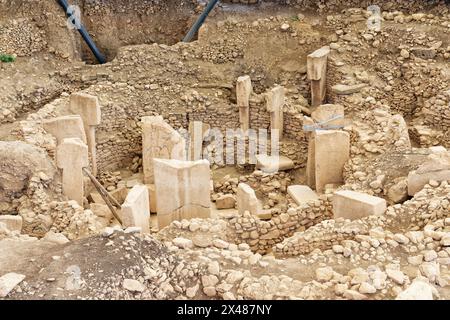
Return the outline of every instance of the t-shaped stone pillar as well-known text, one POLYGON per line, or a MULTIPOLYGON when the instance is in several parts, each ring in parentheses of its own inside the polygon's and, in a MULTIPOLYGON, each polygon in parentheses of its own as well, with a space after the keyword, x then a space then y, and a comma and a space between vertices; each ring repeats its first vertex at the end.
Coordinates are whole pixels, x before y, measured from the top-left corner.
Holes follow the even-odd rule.
POLYGON ((236 91, 237 99, 237 104, 239 108, 239 113, 241 129, 245 133, 249 128, 250 117, 249 112, 249 102, 250 96, 252 92, 252 85, 250 77, 248 75, 242 76, 237 79, 236 91))
POLYGON ((265 97, 267 110, 270 114, 271 130, 278 130, 279 138, 280 140, 283 135, 283 128, 284 120, 283 109, 285 102, 285 89, 281 86, 276 86, 266 93, 265 97))
POLYGON ((146 116, 142 118, 142 138, 143 160, 143 171, 145 184, 154 184, 153 158, 185 160, 186 158, 186 144, 184 138, 166 122, 164 121, 162 116, 146 116))
POLYGON ((322 104, 325 98, 326 90, 327 59, 331 49, 327 46, 325 46, 317 50, 307 56, 307 74, 308 78, 311 82, 311 90, 312 100, 311 105, 313 108, 318 106, 322 104))
POLYGON ((73 113, 78 114, 82 117, 85 131, 87 139, 87 142, 92 162, 92 172, 94 176, 97 175, 98 170, 97 169, 96 144, 95 131, 95 127, 101 123, 101 109, 97 98, 98 97, 83 93, 76 93, 71 95, 70 100, 70 109, 73 113))
POLYGON ((189 129, 190 143, 189 147, 190 151, 190 161, 194 161, 202 159, 203 153, 203 141, 205 137, 208 133, 210 126, 206 124, 201 121, 193 121, 189 123, 189 129))
POLYGON ((68 138, 78 138, 85 143, 87 142, 86 136, 85 132, 82 118, 78 115, 69 115, 55 118, 43 121, 43 126, 45 131, 56 137, 58 145, 65 139, 68 138))
POLYGON ((83 198, 84 194, 83 183, 83 174, 82 167, 89 167, 88 149, 87 145, 81 140, 77 138, 66 138, 58 146, 56 152, 56 159, 58 168, 62 169, 62 175, 63 193, 71 200, 75 200, 81 205, 83 205, 83 198))

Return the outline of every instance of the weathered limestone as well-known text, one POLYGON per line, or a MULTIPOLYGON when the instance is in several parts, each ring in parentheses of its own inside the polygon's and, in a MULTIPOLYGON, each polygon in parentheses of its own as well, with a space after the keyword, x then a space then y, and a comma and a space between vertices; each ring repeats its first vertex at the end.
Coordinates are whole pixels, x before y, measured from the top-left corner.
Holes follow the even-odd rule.
POLYGON ((307 184, 311 187, 316 189, 316 192, 322 192, 326 184, 339 184, 343 182, 343 169, 345 164, 348 160, 350 155, 350 136, 347 132, 334 130, 320 130, 313 133, 310 140, 308 151, 308 157, 306 173, 307 177, 307 184))
POLYGON ((17 231, 21 232, 22 229, 23 221, 22 217, 18 215, 0 215, 0 223, 4 223, 9 231, 17 231))
POLYGON ((338 84, 333 86, 332 89, 333 92, 339 95, 347 95, 359 92, 362 89, 368 85, 363 83, 361 84, 350 85, 338 84))
POLYGON ((230 209, 235 207, 236 201, 234 195, 230 194, 225 194, 216 199, 216 208, 220 210, 223 209, 230 209))
POLYGON ((167 159, 186 160, 185 139, 167 123, 163 119, 161 116, 147 116, 142 118, 142 136, 143 160, 144 182, 147 184, 154 184, 154 158, 167 159))
POLYGON ((69 138, 78 138, 85 143, 87 143, 86 133, 85 132, 82 118, 78 115, 69 115, 55 118, 48 120, 43 121, 43 126, 46 131, 51 134, 57 139, 57 143, 60 144, 64 139, 69 138))
POLYGON ((345 125, 344 121, 344 106, 337 104, 325 104, 319 106, 311 113, 311 117, 317 126, 317 128, 334 129, 339 129, 339 127, 343 127, 345 125))
POLYGON ((257 198, 254 190, 248 185, 244 183, 239 183, 236 196, 237 198, 237 207, 239 214, 244 214, 245 211, 247 211, 251 214, 257 216, 262 210, 261 206, 257 198))
POLYGON ((314 200, 318 200, 319 198, 317 194, 309 187, 304 185, 290 185, 292 186, 288 186, 287 191, 288 193, 296 203, 298 205, 300 205, 309 201, 314 200))
POLYGON ((122 205, 121 214, 121 218, 123 223, 123 227, 140 227, 142 233, 150 233, 150 208, 149 195, 147 186, 143 185, 135 185, 129 192, 127 197, 122 205))
POLYGON ((0 277, 0 298, 4 298, 21 282, 25 279, 25 275, 14 273, 8 273, 0 277))
POLYGON ((190 154, 190 160, 192 161, 201 160, 203 157, 203 143, 204 139, 207 135, 210 129, 210 125, 206 124, 201 121, 193 121, 189 123, 189 132, 190 142, 189 146, 190 154))
POLYGON ((250 77, 248 75, 242 76, 237 79, 236 91, 237 99, 237 105, 239 108, 240 123, 242 131, 245 132, 249 129, 249 123, 250 119, 249 110, 249 105, 250 107, 249 101, 252 91, 252 85, 250 77))
POLYGON ((433 180, 439 183, 443 181, 450 180, 450 152, 442 152, 438 153, 429 155, 429 160, 422 165, 416 170, 412 171, 408 174, 408 194, 411 196, 415 195, 418 192, 423 189, 424 186, 429 183, 430 180, 433 180))
POLYGON ((101 109, 97 98, 98 97, 83 93, 76 93, 71 95, 70 100, 70 110, 74 113, 80 115, 83 120, 85 133, 86 135, 88 147, 92 162, 92 173, 95 177, 98 171, 97 167, 96 146, 96 139, 95 134, 96 128, 101 122, 101 109))
POLYGON ((256 155, 256 162, 257 160, 256 168, 267 173, 273 173, 278 171, 282 171, 289 170, 294 168, 294 162, 290 158, 283 156, 256 155))
POLYGON ((330 52, 330 47, 326 46, 315 51, 307 56, 307 74, 308 78, 311 82, 312 101, 311 105, 313 108, 318 106, 322 104, 325 98, 326 90, 327 59, 330 52))
POLYGON ((210 165, 207 160, 191 161, 184 161, 173 159, 154 159, 154 178, 156 191, 158 223, 160 230, 175 220, 197 218, 210 218, 210 165))
POLYGON ((281 86, 276 86, 269 91, 265 94, 266 104, 267 111, 270 113, 270 121, 272 130, 278 130, 279 135, 279 139, 281 139, 283 135, 284 115, 283 110, 285 102, 285 89, 281 86))
POLYGON ((77 138, 69 138, 63 140, 57 148, 56 153, 57 167, 63 170, 62 175, 63 193, 71 200, 75 200, 81 205, 83 205, 83 198, 84 194, 83 183, 83 176, 82 167, 89 167, 88 148, 83 142, 83 141, 77 138))
POLYGON ((371 215, 376 215, 378 216, 384 214, 387 208, 386 200, 385 199, 358 192, 346 190, 336 191, 333 197, 333 208, 334 218, 342 218, 354 220, 355 219, 359 219, 371 215))

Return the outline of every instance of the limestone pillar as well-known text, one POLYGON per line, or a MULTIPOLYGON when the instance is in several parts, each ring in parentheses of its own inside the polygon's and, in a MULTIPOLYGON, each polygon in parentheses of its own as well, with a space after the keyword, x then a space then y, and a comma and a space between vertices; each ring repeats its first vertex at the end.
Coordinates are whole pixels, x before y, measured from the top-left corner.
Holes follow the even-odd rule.
POLYGON ((142 233, 150 233, 150 209, 149 194, 148 187, 144 185, 135 185, 129 192, 124 202, 121 207, 121 219, 124 227, 140 227, 142 233))
POLYGON ((143 168, 145 184, 154 184, 153 158, 166 159, 186 160, 185 142, 182 136, 167 123, 166 123, 161 116, 146 116, 142 118, 142 137, 143 159, 143 168))
POLYGON ((70 100, 70 109, 73 113, 78 114, 82 117, 84 125, 84 129, 86 134, 88 147, 92 162, 92 172, 94 176, 97 175, 98 170, 97 166, 96 145, 96 139, 95 134, 96 128, 101 122, 101 109, 97 98, 98 97, 83 93, 76 93, 71 95, 70 100))
POLYGON ((189 160, 194 161, 203 159, 203 142, 205 137, 208 133, 210 126, 206 124, 201 121, 193 121, 189 123, 189 132, 190 142, 189 146, 190 156, 189 160))
POLYGON ((308 151, 308 157, 306 173, 307 179, 307 183, 310 187, 315 188, 317 192, 322 192, 326 184, 341 184, 343 181, 343 171, 345 163, 348 161, 350 154, 350 136, 347 132, 335 130, 320 130, 313 133, 310 140, 308 151))
POLYGON ((55 118, 43 121, 43 126, 44 130, 51 134, 57 139, 57 143, 60 144, 64 139, 69 138, 78 138, 87 144, 87 140, 85 132, 82 118, 78 115, 69 115, 55 118))
POLYGON ((239 108, 239 112, 240 122, 241 128, 244 133, 249 129, 250 125, 250 114, 249 109, 250 105, 249 102, 250 96, 252 92, 252 85, 250 77, 247 74, 246 76, 242 76, 237 79, 236 91, 237 99, 237 104, 239 108))
POLYGON ((56 152, 57 167, 62 169, 62 175, 63 193, 71 200, 76 200, 82 207, 84 194, 83 185, 83 176, 82 167, 89 167, 88 149, 87 145, 81 140, 77 138, 66 138, 58 146, 56 152))
POLYGON ((253 215, 256 215, 262 211, 261 206, 257 198, 254 190, 248 185, 244 183, 240 183, 238 186, 237 193, 236 198, 237 196, 237 206, 238 212, 242 215, 246 211, 253 215))
POLYGON ((159 229, 163 228, 175 220, 189 219, 194 218, 210 218, 210 165, 207 160, 191 161, 187 161, 160 159, 154 159, 154 175, 157 203, 157 213, 159 229))
POLYGON ((307 56, 307 74, 308 78, 311 82, 311 90, 312 100, 311 105, 313 108, 318 106, 322 104, 325 98, 326 92, 326 85, 327 63, 328 56, 330 52, 330 49, 327 45, 317 50, 307 56))
POLYGON ((270 114, 270 121, 272 130, 277 130, 279 134, 279 139, 282 139, 283 133, 283 124, 284 122, 283 109, 285 102, 285 94, 283 86, 277 86, 267 92, 265 96, 266 102, 266 106, 267 110, 270 114))

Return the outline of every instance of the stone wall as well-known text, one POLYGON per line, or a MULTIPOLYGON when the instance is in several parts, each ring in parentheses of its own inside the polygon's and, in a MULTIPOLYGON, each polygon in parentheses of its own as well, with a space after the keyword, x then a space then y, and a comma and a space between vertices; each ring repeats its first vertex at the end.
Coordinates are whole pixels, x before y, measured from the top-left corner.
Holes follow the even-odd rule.
POLYGON ((309 202, 297 208, 290 208, 286 211, 268 221, 261 220, 246 213, 241 217, 234 218, 229 221, 228 236, 229 241, 236 243, 247 243, 254 252, 265 253, 270 252, 274 245, 293 235, 297 231, 308 228, 324 220, 332 218, 331 207, 331 195, 321 195, 319 200, 309 202))

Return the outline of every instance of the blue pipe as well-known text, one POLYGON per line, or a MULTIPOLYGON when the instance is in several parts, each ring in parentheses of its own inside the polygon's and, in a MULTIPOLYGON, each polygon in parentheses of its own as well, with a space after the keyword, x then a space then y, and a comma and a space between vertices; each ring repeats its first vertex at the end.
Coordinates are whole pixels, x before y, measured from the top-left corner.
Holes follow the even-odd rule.
POLYGON ((202 13, 186 35, 183 40, 183 42, 190 42, 203 24, 211 11, 212 11, 215 6, 219 1, 220 0, 210 0, 203 13, 202 13))
POLYGON ((94 55, 99 63, 102 64, 106 63, 106 60, 93 41, 89 34, 85 28, 81 23, 81 21, 76 21, 77 17, 73 15, 74 14, 69 12, 69 5, 67 1, 65 0, 58 0, 58 2, 65 11, 67 16, 69 19, 73 19, 75 25, 79 27, 80 28, 77 28, 80 34, 94 55))

